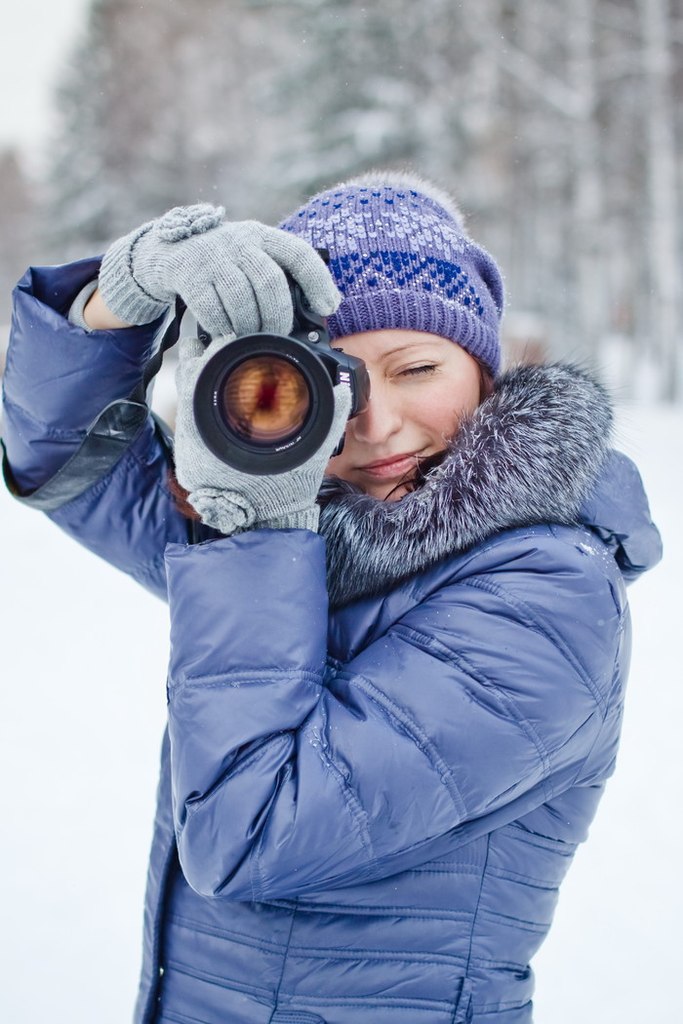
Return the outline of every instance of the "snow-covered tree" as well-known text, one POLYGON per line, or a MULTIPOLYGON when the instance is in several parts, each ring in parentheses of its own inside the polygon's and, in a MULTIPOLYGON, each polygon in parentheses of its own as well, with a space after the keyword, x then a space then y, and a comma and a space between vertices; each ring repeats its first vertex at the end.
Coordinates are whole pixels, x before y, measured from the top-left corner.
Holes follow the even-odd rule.
POLYGON ((194 4, 180 0, 93 0, 89 22, 58 95, 62 129, 53 146, 45 217, 56 259, 97 249, 119 233, 173 205, 203 198, 225 204, 229 215, 274 221, 316 188, 374 166, 412 167, 455 191, 475 234, 499 259, 506 271, 513 333, 533 333, 535 344, 555 355, 607 359, 618 349, 624 366, 620 384, 635 389, 641 350, 653 361, 662 394, 682 396, 680 158, 683 129, 683 0, 420 0, 207 0, 194 4))
MULTIPOLYGON (((0 325, 8 324, 11 304, 11 290, 31 258, 35 256, 35 228, 34 219, 35 207, 34 186, 24 170, 20 155, 12 148, 0 151, 0 195, 2 199, 0 206, 0 325)), ((4 350, 6 340, 4 336, 0 339, 0 353, 4 350)))

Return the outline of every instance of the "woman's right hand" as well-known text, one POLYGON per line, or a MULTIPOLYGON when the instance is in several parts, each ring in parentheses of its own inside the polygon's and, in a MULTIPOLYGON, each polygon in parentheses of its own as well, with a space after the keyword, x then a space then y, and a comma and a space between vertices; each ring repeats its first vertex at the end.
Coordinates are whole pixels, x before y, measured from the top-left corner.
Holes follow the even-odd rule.
MULTIPOLYGON (((334 313, 341 297, 323 260, 307 242, 287 232, 254 221, 224 222, 224 209, 205 203, 187 207, 177 207, 114 242, 105 254, 100 272, 97 301, 122 324, 147 324, 164 313, 179 295, 200 324, 214 336, 236 336, 264 331, 289 335, 293 320, 292 303, 286 272, 299 283, 312 310, 325 317, 334 313)), ((97 310, 88 308, 88 314, 97 315, 97 310)))

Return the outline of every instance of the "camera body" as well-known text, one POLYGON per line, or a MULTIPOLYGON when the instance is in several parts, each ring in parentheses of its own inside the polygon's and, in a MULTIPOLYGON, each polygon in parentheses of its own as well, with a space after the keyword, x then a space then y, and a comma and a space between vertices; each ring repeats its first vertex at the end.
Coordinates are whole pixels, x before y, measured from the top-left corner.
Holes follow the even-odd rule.
MULTIPOLYGON (((323 444, 331 427, 334 409, 333 387, 339 383, 348 386, 352 395, 351 418, 366 409, 370 393, 370 382, 364 362, 332 347, 324 319, 307 308, 300 286, 290 278, 294 317, 293 329, 289 337, 262 332, 235 338, 217 352, 204 367, 196 383, 193 404, 195 421, 203 441, 217 458, 243 472, 258 475, 272 475, 292 470, 307 461, 323 444)), ((207 345, 211 337, 199 327, 199 337, 207 345)), ((343 437, 334 454, 342 451, 343 437)))

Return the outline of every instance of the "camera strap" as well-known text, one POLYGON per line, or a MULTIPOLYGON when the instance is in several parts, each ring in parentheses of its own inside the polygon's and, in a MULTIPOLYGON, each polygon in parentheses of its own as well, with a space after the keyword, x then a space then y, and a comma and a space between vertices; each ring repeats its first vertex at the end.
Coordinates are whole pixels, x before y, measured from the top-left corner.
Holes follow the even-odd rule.
POLYGON ((164 354, 178 342, 181 325, 186 309, 186 305, 180 296, 176 296, 174 317, 167 327, 157 350, 145 366, 142 377, 129 396, 128 401, 145 405, 148 386, 158 372, 162 364, 164 354))

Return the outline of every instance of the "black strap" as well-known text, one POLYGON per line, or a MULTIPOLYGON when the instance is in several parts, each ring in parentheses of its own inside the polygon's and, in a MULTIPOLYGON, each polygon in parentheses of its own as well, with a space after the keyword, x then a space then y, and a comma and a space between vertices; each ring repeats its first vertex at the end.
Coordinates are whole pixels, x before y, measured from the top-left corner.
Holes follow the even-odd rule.
POLYGON ((176 343, 179 337, 182 320, 186 310, 186 303, 177 295, 175 306, 175 316, 166 329, 159 348, 146 365, 141 379, 129 396, 129 402, 146 404, 146 397, 149 384, 158 372, 162 364, 164 354, 176 343))
POLYGON ((69 459, 45 484, 28 494, 22 494, 14 481, 3 447, 3 472, 6 484, 13 495, 24 504, 42 511, 53 511, 80 496, 112 469, 139 434, 147 418, 148 410, 147 405, 122 399, 106 407, 91 427, 77 450, 69 459))

